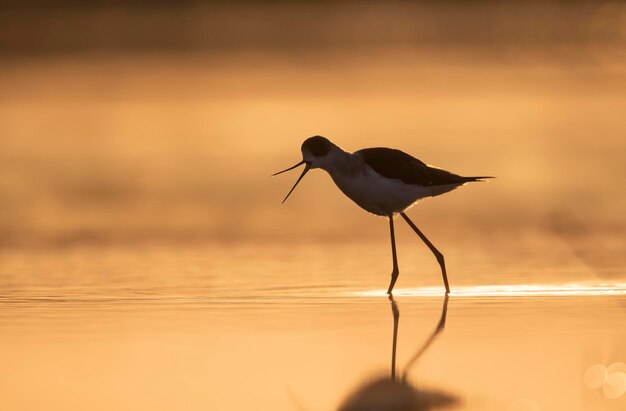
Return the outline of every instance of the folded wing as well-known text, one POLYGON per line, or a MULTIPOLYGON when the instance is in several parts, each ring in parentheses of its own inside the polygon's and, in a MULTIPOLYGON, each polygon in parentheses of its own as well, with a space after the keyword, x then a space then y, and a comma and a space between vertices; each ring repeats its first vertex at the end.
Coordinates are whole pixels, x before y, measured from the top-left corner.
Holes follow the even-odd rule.
POLYGON ((451 185, 461 185, 468 182, 481 180, 489 177, 464 177, 435 167, 429 166, 421 161, 399 150, 379 147, 377 148, 369 148, 357 151, 355 154, 359 154, 372 169, 383 177, 399 180, 407 184, 426 186, 451 185))

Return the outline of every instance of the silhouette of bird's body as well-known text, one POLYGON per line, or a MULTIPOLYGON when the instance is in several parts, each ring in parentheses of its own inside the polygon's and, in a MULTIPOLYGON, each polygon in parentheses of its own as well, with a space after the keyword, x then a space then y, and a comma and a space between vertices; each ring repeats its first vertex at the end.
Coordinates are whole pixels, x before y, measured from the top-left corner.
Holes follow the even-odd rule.
POLYGON ((422 198, 440 195, 450 191, 470 181, 476 181, 485 177, 462 177, 444 170, 428 166, 419 160, 399 150, 381 147, 360 150, 352 154, 346 152, 334 156, 334 161, 319 167, 327 171, 340 190, 362 208, 374 214, 381 216, 387 216, 397 213, 401 213, 422 198))
POLYGON ((319 168, 327 171, 339 189, 348 197, 365 210, 376 215, 389 217, 392 246, 393 266, 392 278, 388 290, 390 295, 399 273, 397 259, 393 221, 393 216, 399 213, 431 250, 435 255, 441 267, 446 292, 450 293, 443 256, 410 220, 403 211, 422 198, 441 195, 469 182, 480 181, 491 177, 464 177, 429 165, 399 150, 383 147, 362 149, 353 153, 346 152, 323 136, 314 136, 305 140, 301 148, 303 159, 300 163, 273 175, 281 174, 305 163, 305 169, 282 202, 286 201, 300 181, 310 169, 319 168))

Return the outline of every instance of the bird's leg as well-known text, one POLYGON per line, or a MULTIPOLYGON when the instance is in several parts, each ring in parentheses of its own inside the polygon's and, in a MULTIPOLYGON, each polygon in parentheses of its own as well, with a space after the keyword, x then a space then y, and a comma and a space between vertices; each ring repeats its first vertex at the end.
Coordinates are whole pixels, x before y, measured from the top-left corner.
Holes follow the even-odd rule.
POLYGON ((393 263, 393 270, 391 274, 391 279, 388 290, 387 289, 387 294, 391 295, 394 286, 397 280, 399 273, 395 240, 394 227, 393 219, 393 215, 389 216, 391 242, 393 263))
POLYGON ((417 227, 408 217, 403 211, 401 215, 407 223, 416 233, 423 241, 434 254, 441 268, 443 280, 445 285, 446 293, 450 292, 445 265, 444 256, 439 251, 417 227))

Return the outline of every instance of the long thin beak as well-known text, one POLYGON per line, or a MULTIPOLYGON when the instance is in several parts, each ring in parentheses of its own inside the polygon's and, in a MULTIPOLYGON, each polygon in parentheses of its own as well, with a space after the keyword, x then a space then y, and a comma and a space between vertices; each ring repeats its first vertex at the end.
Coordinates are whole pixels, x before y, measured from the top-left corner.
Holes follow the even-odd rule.
POLYGON ((286 169, 273 174, 269 177, 272 177, 283 173, 291 170, 303 164, 305 164, 305 162, 303 159, 302 161, 293 166, 286 169))
POLYGON ((306 173, 310 170, 310 165, 303 160, 299 163, 291 167, 279 172, 272 175, 273 176, 289 171, 303 164, 307 164, 306 165, 302 173, 297 180, 294 185, 286 196, 283 200, 282 203, 284 203, 288 198, 302 179, 306 173))

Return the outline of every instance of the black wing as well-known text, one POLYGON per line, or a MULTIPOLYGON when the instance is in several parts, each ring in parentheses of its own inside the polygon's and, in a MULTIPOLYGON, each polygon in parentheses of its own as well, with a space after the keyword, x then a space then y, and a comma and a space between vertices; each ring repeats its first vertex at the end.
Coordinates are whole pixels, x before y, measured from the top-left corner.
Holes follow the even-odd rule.
POLYGON ((463 177, 438 168, 431 167, 419 160, 399 150, 379 147, 380 148, 369 148, 360 150, 355 153, 361 155, 365 162, 375 171, 382 176, 387 178, 400 180, 405 183, 426 186, 448 185, 455 184, 460 185, 472 181, 476 181, 486 177, 463 177))

